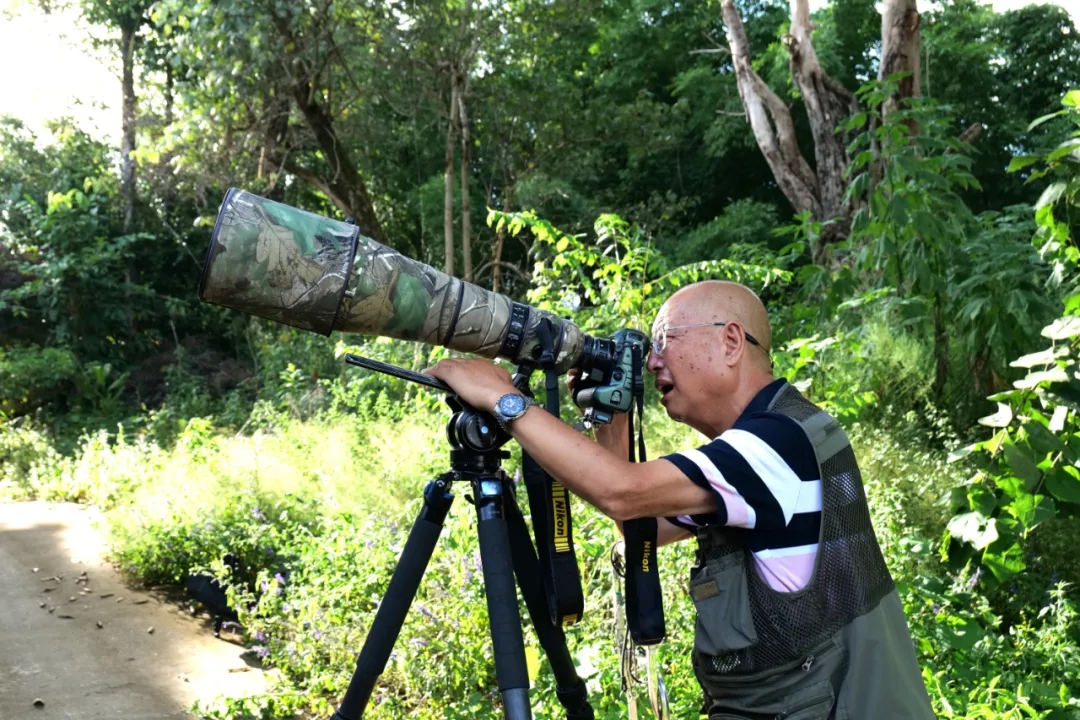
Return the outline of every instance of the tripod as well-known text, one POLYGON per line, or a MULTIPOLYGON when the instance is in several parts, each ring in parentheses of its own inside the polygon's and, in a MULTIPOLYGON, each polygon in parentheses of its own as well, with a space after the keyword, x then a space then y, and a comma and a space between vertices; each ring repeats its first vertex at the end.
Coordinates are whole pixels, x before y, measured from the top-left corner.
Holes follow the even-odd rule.
POLYGON ((455 395, 446 398, 454 413, 447 425, 447 436, 451 445, 450 469, 426 485, 423 506, 418 514, 359 656, 356 669, 341 704, 331 720, 360 720, 379 677, 383 672, 437 542, 454 497, 450 490, 454 482, 469 482, 477 515, 477 529, 497 678, 506 720, 532 720, 528 673, 514 578, 515 574, 539 640, 549 660, 557 683, 557 694, 567 713, 567 720, 593 720, 584 682, 576 673, 562 628, 554 624, 548 609, 540 564, 523 516, 517 504, 513 485, 500 464, 510 453, 499 448, 511 438, 487 414, 476 411, 455 395))

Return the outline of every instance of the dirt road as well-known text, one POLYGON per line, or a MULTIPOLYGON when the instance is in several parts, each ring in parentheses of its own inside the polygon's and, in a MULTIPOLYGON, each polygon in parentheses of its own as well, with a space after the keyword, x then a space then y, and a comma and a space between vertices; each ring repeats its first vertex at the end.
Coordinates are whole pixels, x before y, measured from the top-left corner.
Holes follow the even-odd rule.
POLYGON ((149 720, 189 720, 188 710, 195 699, 210 700, 222 694, 241 695, 262 690, 267 682, 262 672, 245 664, 242 646, 214 637, 204 617, 196 618, 151 593, 130 590, 103 559, 105 541, 95 525, 100 516, 93 510, 76 505, 38 503, 0 504, 0 720, 51 718, 149 720))

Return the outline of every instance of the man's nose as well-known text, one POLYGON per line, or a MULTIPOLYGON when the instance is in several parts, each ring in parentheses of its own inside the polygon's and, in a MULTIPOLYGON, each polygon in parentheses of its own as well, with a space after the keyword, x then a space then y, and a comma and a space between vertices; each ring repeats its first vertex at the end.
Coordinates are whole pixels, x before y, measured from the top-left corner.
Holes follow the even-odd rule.
POLYGON ((662 359, 662 355, 658 353, 650 351, 648 354, 646 364, 646 368, 650 373, 655 374, 662 368, 663 364, 662 359))

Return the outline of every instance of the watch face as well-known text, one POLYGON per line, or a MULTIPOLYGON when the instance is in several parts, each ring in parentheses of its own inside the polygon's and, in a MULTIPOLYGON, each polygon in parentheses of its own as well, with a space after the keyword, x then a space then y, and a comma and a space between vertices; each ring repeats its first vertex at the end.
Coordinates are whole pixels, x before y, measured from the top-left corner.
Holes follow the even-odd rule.
POLYGON ((525 406, 524 399, 521 395, 506 395, 499 399, 498 404, 498 408, 499 412, 506 416, 512 417, 517 415, 523 411, 525 406))

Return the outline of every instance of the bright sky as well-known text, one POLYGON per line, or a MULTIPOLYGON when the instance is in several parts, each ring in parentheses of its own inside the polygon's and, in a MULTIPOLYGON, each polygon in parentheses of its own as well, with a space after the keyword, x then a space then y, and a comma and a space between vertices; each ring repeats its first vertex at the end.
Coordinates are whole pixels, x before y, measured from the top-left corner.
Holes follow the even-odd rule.
MULTIPOLYGON (((0 0, 0 114, 15 115, 36 130, 42 129, 44 120, 67 114, 78 117, 82 126, 99 136, 119 141, 121 94, 118 63, 108 57, 109 65, 103 60, 104 54, 87 50, 83 32, 78 26, 77 13, 71 10, 54 11, 51 15, 44 14, 32 0, 0 0)), ((1080 0, 1034 0, 1039 3, 1050 2, 1067 8, 1080 25, 1080 0)), ((1029 4, 1029 0, 992 0, 991 4, 998 10, 1014 9, 1029 4)), ((825 4, 825 0, 811 0, 812 8, 825 4)))

